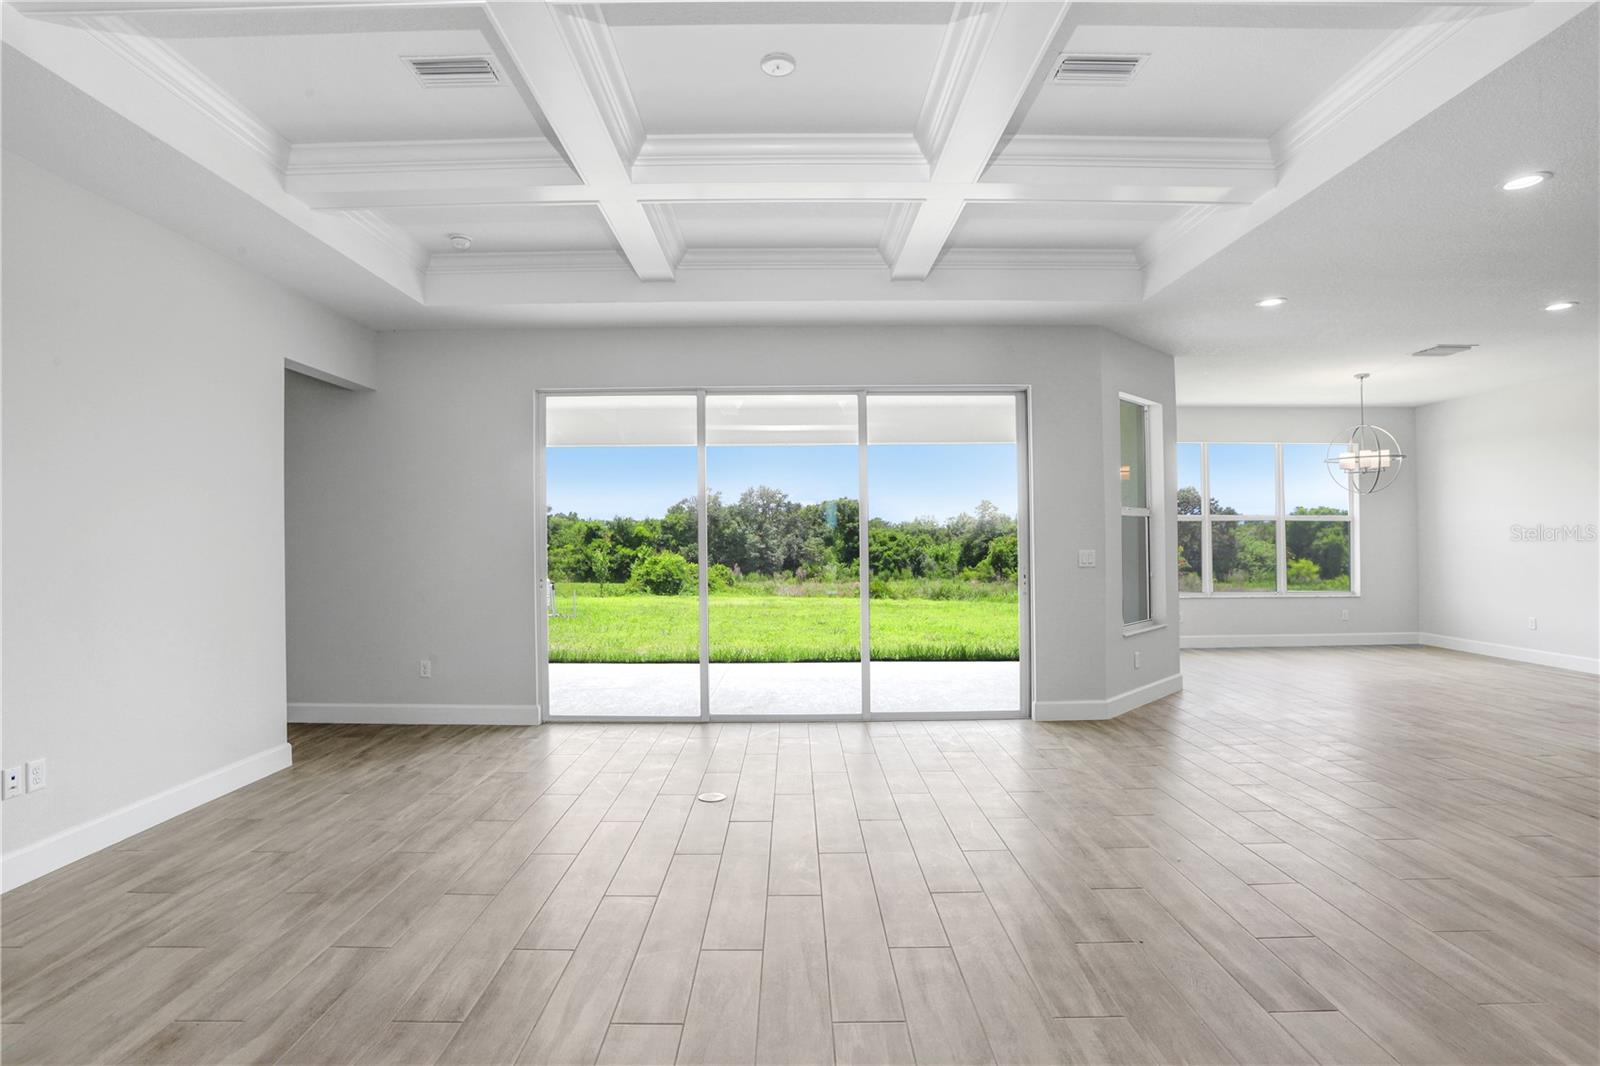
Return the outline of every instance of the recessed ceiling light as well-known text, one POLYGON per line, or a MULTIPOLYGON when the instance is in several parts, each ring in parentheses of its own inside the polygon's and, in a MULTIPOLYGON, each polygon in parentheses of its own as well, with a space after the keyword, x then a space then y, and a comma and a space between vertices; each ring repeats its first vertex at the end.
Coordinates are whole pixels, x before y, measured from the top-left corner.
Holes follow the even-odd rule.
POLYGON ((775 52, 765 55, 760 62, 760 66, 763 72, 771 77, 780 78, 790 75, 796 69, 796 61, 790 54, 775 52))
POLYGON ((1560 312, 1569 310, 1577 306, 1577 301, 1562 300, 1551 303, 1546 306, 1545 310, 1549 312, 1560 312))
POLYGON ((1517 176, 1505 182, 1501 187, 1504 191, 1517 191, 1533 187, 1553 177, 1553 172, 1541 171, 1517 176))
POLYGON ((1278 296, 1270 296, 1257 301, 1255 306, 1262 308, 1273 308, 1281 306, 1288 302, 1286 297, 1278 296))
POLYGON ((472 238, 464 234, 458 233, 453 233, 448 235, 448 239, 452 247, 459 251, 466 251, 470 249, 473 243, 472 238))

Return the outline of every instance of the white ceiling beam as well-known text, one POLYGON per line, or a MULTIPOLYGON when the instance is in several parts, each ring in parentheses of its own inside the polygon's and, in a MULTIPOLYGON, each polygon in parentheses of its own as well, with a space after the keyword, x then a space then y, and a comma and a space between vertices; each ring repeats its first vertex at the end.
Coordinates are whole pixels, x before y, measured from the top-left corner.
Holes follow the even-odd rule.
POLYGON ((648 213, 631 192, 630 146, 617 140, 626 133, 618 129, 616 115, 602 105, 608 96, 597 82, 595 68, 576 59, 567 20, 583 18, 582 13, 560 11, 545 2, 526 1, 485 4, 486 17, 504 45, 580 180, 591 189, 601 210, 640 281, 672 280, 674 265, 648 213))
POLYGON ((998 249, 971 255, 952 250, 949 263, 924 285, 906 286, 891 281, 876 249, 725 249, 713 254, 691 252, 683 258, 672 286, 640 286, 623 259, 611 252, 484 255, 435 255, 426 277, 426 303, 439 307, 682 306, 744 302, 798 308, 815 303, 913 306, 1000 301, 1022 302, 1061 310, 1075 305, 1136 304, 1143 289, 1142 272, 1130 252, 1090 253, 1038 249, 1030 254, 998 249))
MULTIPOLYGON (((1277 177, 1267 140, 1038 137, 1013 139, 977 183, 929 185, 914 142, 815 136, 785 148, 767 138, 677 138, 656 154, 648 137, 633 169, 632 196, 642 202, 695 201, 905 201, 931 200, 1235 204, 1251 203, 1274 185, 1277 177)), ((350 210, 419 205, 600 202, 603 191, 582 184, 549 142, 533 139, 294 145, 288 152, 285 188, 316 207, 350 210)))
MULTIPOLYGON (((975 20, 969 28, 956 27, 946 39, 947 51, 959 51, 957 62, 940 64, 940 81, 930 92, 930 101, 940 113, 935 119, 919 122, 919 131, 931 160, 930 176, 933 184, 972 184, 980 180, 1064 19, 1069 3, 1010 3, 957 12, 966 20, 975 20)), ((896 280, 926 280, 960 216, 960 202, 929 201, 920 206, 890 270, 896 280)))

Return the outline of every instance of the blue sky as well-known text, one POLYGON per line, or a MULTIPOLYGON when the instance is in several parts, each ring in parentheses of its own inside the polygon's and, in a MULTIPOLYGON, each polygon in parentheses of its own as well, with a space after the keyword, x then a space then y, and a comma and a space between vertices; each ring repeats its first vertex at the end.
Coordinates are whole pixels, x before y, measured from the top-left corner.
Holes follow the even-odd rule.
MULTIPOLYGON (((1208 447, 1211 470, 1210 494, 1221 506, 1230 506, 1242 514, 1271 514, 1275 512, 1275 459, 1272 445, 1230 444, 1213 444, 1208 447)), ((1285 506, 1291 513, 1296 506, 1348 508, 1348 494, 1330 478, 1325 468, 1326 446, 1321 444, 1285 444, 1284 449, 1285 506)), ((1178 447, 1178 483, 1180 487, 1200 485, 1200 445, 1181 443, 1178 447)))
MULTIPOLYGON (((898 521, 930 515, 943 521, 988 499, 1009 516, 1017 513, 1017 459, 1015 445, 873 445, 868 447, 873 516, 898 521)), ((546 450, 547 504, 558 513, 573 511, 587 518, 658 517, 673 503, 696 494, 696 449, 660 447, 615 448, 553 447, 546 450)), ((745 489, 763 483, 806 503, 858 495, 857 449, 853 444, 803 447, 710 447, 707 454, 708 488, 732 501, 745 489)))

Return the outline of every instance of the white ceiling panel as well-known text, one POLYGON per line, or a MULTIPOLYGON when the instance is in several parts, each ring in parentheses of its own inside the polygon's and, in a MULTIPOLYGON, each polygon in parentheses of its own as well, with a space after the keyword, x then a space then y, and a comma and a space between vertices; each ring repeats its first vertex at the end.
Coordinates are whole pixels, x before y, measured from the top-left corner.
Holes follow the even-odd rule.
POLYGON ((490 55, 494 51, 483 33, 470 28, 419 32, 318 33, 292 36, 254 35, 246 37, 187 36, 168 40, 171 49, 289 142, 322 142, 534 137, 542 135, 538 121, 503 68, 499 85, 426 89, 417 79, 404 57, 490 55))
POLYGON ((910 133, 931 83, 951 4, 853 5, 848 4, 609 5, 604 9, 614 46, 645 129, 649 134, 910 133), (761 72, 759 60, 773 51, 794 56, 797 68, 788 77, 772 78, 761 72))
POLYGON ((449 240, 450 234, 464 234, 472 239, 474 252, 567 251, 616 250, 617 242, 598 209, 592 205, 511 205, 432 206, 391 208, 383 216, 406 233, 430 254, 454 252, 449 240))
MULTIPOLYGON (((1387 17, 1367 19, 1356 25, 1285 25, 1275 18, 1272 25, 1222 25, 1204 8, 1230 8, 1236 5, 1196 5, 1176 16, 1196 24, 1086 23, 1074 8, 1062 51, 1071 53, 1147 55, 1131 81, 1123 85, 1042 84, 1013 128, 1027 134, 1237 137, 1268 137, 1294 118, 1394 32, 1392 24, 1415 12, 1406 5, 1389 5, 1387 17)), ((1140 4, 1117 5, 1119 20, 1141 19, 1140 4)), ((1163 10, 1174 5, 1151 5, 1163 10)))

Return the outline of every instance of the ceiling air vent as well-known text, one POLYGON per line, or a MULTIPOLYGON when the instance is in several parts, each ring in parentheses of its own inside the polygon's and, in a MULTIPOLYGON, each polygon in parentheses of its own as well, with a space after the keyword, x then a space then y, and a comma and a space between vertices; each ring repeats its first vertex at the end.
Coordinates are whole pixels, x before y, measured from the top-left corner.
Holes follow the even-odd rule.
POLYGON ((1056 84, 1122 85, 1131 80, 1148 55, 1124 54, 1064 53, 1057 58, 1050 80, 1056 84))
POLYGON ((1440 344, 1429 348, 1413 352, 1413 356, 1422 357, 1446 357, 1468 351, 1479 345, 1473 344, 1440 344))
POLYGON ((500 79, 490 58, 486 56, 446 56, 442 57, 407 57, 406 61, 424 87, 455 87, 493 85, 498 84, 500 79))

